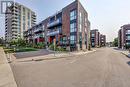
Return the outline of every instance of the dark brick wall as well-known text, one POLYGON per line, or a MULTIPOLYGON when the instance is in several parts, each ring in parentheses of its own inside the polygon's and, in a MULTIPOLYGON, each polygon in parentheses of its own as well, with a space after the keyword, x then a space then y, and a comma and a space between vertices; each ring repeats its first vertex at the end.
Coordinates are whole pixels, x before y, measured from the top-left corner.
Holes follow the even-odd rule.
MULTIPOLYGON (((102 37, 102 34, 100 34, 100 32, 97 29, 91 30, 90 37, 92 39, 92 34, 95 34, 95 37, 94 37, 94 44, 95 44, 95 47, 99 46, 100 47, 101 46, 101 37, 102 37)), ((91 45, 92 45, 92 41, 91 41, 91 45)), ((105 39, 105 40, 107 40, 105 39)), ((106 41, 105 41, 106 42, 106 41)))
MULTIPOLYGON (((80 2, 78 2, 78 23, 77 27, 79 28, 80 15, 79 15, 81 12, 82 16, 82 37, 83 41, 82 39, 82 44, 85 44, 85 34, 86 32, 87 36, 87 38, 89 33, 88 30, 88 25, 86 27, 85 24, 85 17, 87 21, 86 22, 88 22, 88 14, 80 2), (85 26, 86 28, 87 29, 85 33, 85 29, 85 26)), ((80 36, 78 35, 77 35, 78 37, 80 36)), ((88 23, 87 23, 87 24, 88 24, 88 23)))
POLYGON ((106 46, 106 36, 101 34, 100 36, 100 40, 101 44, 100 42, 102 48, 103 45, 104 46, 106 46))
POLYGON ((72 3, 66 7, 62 9, 62 33, 63 35, 67 35, 68 38, 70 35, 70 11, 75 10, 73 9, 77 9, 77 5, 78 6, 76 1, 72 3))

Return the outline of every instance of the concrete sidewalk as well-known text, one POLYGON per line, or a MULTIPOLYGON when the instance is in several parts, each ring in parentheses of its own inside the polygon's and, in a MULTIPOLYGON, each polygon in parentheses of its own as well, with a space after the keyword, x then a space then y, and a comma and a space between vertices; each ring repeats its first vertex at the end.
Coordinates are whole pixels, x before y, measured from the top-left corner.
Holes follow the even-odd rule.
POLYGON ((130 58, 130 54, 129 51, 121 51, 121 53, 130 58))
POLYGON ((0 47, 0 87, 17 87, 16 83, 14 79, 13 73, 9 64, 8 63, 7 58, 6 60, 6 56, 4 52, 3 48, 0 47))
POLYGON ((94 52, 97 50, 94 50, 90 51, 85 51, 84 53, 84 51, 70 52, 62 53, 58 52, 54 54, 52 54, 41 56, 37 56, 20 59, 16 59, 12 54, 11 56, 12 58, 10 59, 14 60, 11 62, 18 62, 31 61, 35 61, 44 60, 57 59, 65 58, 70 57, 81 55, 83 55, 94 52))

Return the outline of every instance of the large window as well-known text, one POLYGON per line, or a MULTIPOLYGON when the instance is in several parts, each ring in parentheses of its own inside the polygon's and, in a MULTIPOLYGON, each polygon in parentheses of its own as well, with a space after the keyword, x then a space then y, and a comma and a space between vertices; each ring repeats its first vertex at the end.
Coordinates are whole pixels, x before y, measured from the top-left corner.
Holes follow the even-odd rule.
POLYGON ((25 8, 23 8, 23 15, 25 15, 25 8))
POLYGON ((25 23, 23 23, 23 30, 25 30, 25 23))
POLYGON ((70 20, 72 20, 76 19, 77 14, 76 16, 76 10, 74 10, 70 12, 70 20))
POLYGON ((79 32, 82 32, 82 13, 80 11, 79 17, 80 15, 79 21, 80 19, 79 24, 79 32))
POLYGON ((75 44, 76 42, 76 36, 75 35, 71 35, 70 38, 70 44, 75 44))
POLYGON ((62 41, 63 39, 63 44, 67 44, 67 39, 68 38, 64 37, 63 37, 62 41))
POLYGON ((92 37, 95 37, 95 34, 92 34, 92 37))
POLYGON ((130 40, 130 36, 127 36, 127 39, 130 40))
POLYGON ((127 30, 126 33, 130 34, 130 30, 127 30))
POLYGON ((92 43, 92 46, 96 45, 94 44, 96 43, 92 43))
POLYGON ((30 27, 30 13, 28 11, 28 30, 30 27))
POLYGON ((74 22, 75 23, 71 23, 70 26, 70 32, 76 32, 76 23, 74 22))

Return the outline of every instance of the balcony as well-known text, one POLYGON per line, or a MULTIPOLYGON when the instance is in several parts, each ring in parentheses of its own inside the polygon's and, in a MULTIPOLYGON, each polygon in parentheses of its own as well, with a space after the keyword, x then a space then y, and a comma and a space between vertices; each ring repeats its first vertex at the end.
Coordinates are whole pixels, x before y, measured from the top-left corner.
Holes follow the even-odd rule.
POLYGON ((43 32, 43 28, 36 28, 34 31, 34 33, 36 33, 43 32))
POLYGON ((35 35, 34 38, 38 38, 43 37, 45 36, 42 34, 37 34, 39 35, 35 35))
POLYGON ((57 29, 56 31, 51 31, 47 33, 47 36, 54 36, 61 33, 61 29, 57 29))
POLYGON ((62 25, 62 23, 61 19, 57 19, 57 20, 51 23, 48 23, 47 28, 51 28, 57 26, 62 25))
POLYGON ((28 32, 28 36, 32 36, 32 32, 28 32))

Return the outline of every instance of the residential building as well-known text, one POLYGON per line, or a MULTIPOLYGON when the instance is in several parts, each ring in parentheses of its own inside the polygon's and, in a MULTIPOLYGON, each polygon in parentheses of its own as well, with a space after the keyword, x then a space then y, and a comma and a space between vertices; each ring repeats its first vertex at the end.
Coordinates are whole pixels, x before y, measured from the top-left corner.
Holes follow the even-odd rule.
POLYGON ((33 30, 32 31, 39 29, 38 26, 41 27, 42 27, 42 32, 38 33, 33 33, 33 43, 44 42, 46 43, 46 45, 55 43, 54 42, 54 40, 56 40, 56 44, 57 46, 61 46, 67 49, 72 51, 77 50, 84 50, 88 49, 89 45, 90 33, 90 23, 88 19, 88 14, 84 8, 79 1, 80 0, 76 0, 70 4, 62 9, 55 14, 51 16, 50 16, 41 22, 27 31, 25 32, 25 37, 27 38, 30 36, 27 36, 27 32, 29 32, 29 30, 33 30), (34 36, 40 36, 41 34, 43 35, 42 38, 45 38, 42 40, 37 39, 40 37, 34 38, 34 36))
POLYGON ((91 46, 94 47, 101 47, 106 46, 106 36, 100 33, 98 29, 93 29, 93 31, 92 29, 90 33, 91 41, 91 46))
POLYGON ((124 49, 129 48, 130 46, 130 24, 126 24, 126 25, 121 26, 121 28, 118 32, 118 47, 124 49))
POLYGON ((35 25, 36 20, 36 16, 35 12, 34 12, 28 8, 18 3, 14 2, 13 3, 10 7, 8 7, 6 8, 5 21, 5 41, 8 42, 9 42, 18 38, 23 38, 23 32, 28 30, 30 28, 35 25))
POLYGON ((100 45, 101 47, 105 47, 106 45, 106 35, 101 34, 100 37, 100 45))
POLYGON ((100 47, 100 31, 99 33, 98 29, 93 29, 95 30, 91 30, 90 34, 91 38, 91 46, 94 47, 100 47))

